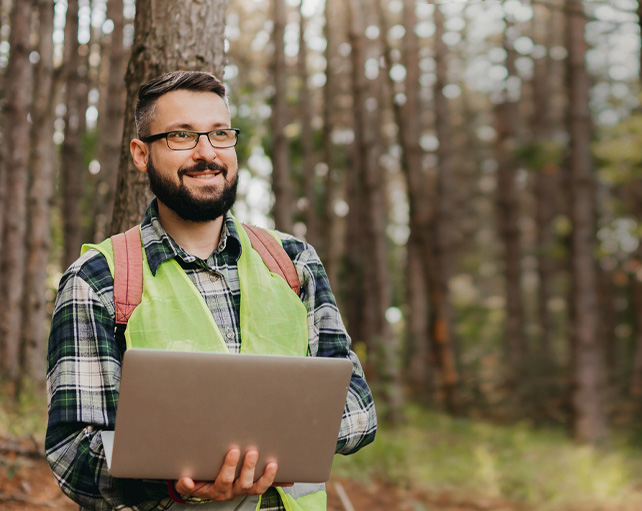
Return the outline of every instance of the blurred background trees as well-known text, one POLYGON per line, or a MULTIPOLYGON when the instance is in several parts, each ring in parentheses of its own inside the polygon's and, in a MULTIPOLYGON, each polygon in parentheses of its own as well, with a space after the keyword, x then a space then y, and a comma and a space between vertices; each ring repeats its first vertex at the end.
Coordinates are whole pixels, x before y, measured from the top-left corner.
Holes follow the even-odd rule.
POLYGON ((381 415, 394 423, 402 421, 404 400, 462 415, 508 422, 526 420, 533 424, 565 424, 578 440, 593 442, 605 439, 611 426, 633 426, 641 414, 642 376, 642 116, 640 112, 640 3, 632 0, 493 0, 460 2, 400 0, 255 0, 192 2, 145 0, 14 0, 0 3, 0 88, 2 135, 0 162, 0 354, 3 384, 14 393, 28 385, 42 388, 47 325, 59 278, 84 242, 98 241, 137 222, 149 198, 143 179, 131 169, 127 147, 134 132, 132 99, 141 80, 174 68, 214 70, 228 85, 234 126, 239 128, 240 197, 234 212, 243 221, 286 230, 314 244, 325 263, 353 342, 376 392, 381 415))

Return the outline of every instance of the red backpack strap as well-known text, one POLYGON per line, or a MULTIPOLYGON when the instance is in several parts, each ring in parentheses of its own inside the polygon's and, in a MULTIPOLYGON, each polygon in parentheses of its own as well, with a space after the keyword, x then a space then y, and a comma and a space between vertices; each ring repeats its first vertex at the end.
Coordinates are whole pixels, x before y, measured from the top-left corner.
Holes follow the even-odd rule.
POLYGON ((267 267, 271 272, 279 275, 285 279, 297 296, 300 294, 300 282, 294 264, 281 244, 267 231, 259 227, 242 224, 250 239, 253 248, 259 253, 267 267))
POLYGON ((115 321, 117 325, 126 325, 133 311, 142 300, 143 280, 143 264, 142 247, 139 226, 135 226, 124 233, 120 233, 111 237, 114 257, 114 289, 115 321))

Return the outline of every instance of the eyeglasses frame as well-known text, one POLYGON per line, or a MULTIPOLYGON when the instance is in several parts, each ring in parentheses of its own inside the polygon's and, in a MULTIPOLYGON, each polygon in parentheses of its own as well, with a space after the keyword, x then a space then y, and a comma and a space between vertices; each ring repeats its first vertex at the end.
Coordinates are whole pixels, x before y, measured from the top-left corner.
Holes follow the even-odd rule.
POLYGON ((192 150, 199 144, 201 135, 206 137, 212 147, 216 149, 225 149, 235 147, 238 142, 238 137, 240 133, 240 129, 236 128, 217 128, 209 131, 202 132, 191 130, 173 130, 166 132, 159 133, 140 138, 140 140, 145 143, 150 143, 164 138, 169 149, 175 151, 192 150), (175 149, 169 146, 167 138, 168 135, 177 132, 187 132, 197 134, 198 136, 193 147, 180 149, 175 149), (234 144, 229 146, 220 147, 213 144, 209 137, 209 134, 215 131, 234 131, 236 134, 236 138, 234 144))

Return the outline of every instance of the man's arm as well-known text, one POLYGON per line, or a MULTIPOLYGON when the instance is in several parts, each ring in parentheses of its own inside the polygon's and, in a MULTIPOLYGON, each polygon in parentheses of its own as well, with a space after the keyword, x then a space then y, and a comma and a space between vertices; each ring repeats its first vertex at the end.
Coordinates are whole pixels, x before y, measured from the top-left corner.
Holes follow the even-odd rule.
POLYGON ((116 408, 120 379, 121 363, 124 346, 118 346, 114 336, 113 280, 105 259, 92 250, 76 262, 63 276, 53 316, 48 347, 48 363, 47 384, 49 407, 49 419, 45 444, 48 462, 63 492, 84 507, 97 510, 110 509, 128 503, 134 511, 166 509, 171 502, 165 482, 117 479, 110 476, 107 470, 100 430, 114 430, 116 408))
POLYGON ((308 311, 309 337, 310 356, 318 356, 348 358, 353 364, 353 370, 337 444, 336 452, 342 454, 351 454, 372 442, 376 436, 377 420, 373 398, 357 355, 351 349, 351 341, 344 325, 325 270, 313 247, 290 236, 280 233, 284 248, 294 263, 302 286, 301 298, 308 311))

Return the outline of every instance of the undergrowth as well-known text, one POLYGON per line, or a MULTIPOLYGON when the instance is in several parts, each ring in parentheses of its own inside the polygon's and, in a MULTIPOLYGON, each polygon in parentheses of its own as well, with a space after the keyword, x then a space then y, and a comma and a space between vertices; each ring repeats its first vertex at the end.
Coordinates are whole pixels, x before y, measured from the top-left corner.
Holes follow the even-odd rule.
POLYGON ((26 383, 17 401, 11 398, 13 390, 5 386, 0 387, 0 436, 10 437, 33 438, 42 442, 44 438, 46 428, 47 412, 46 397, 43 389, 36 389, 26 383))
POLYGON ((637 511, 642 508, 642 450, 623 436, 615 435, 608 446, 597 448, 573 443, 562 430, 545 429, 535 430, 524 425, 502 426, 465 419, 457 419, 416 407, 407 409, 407 422, 394 430, 381 425, 375 443, 351 456, 335 458, 333 475, 364 481, 375 480, 403 487, 449 492, 464 497, 509 499, 522 502, 535 511, 637 511))

